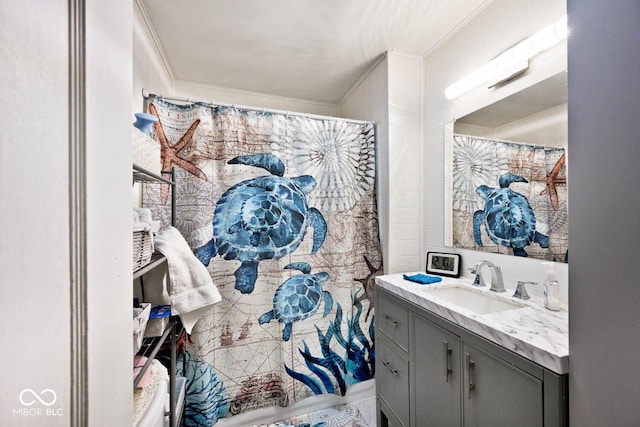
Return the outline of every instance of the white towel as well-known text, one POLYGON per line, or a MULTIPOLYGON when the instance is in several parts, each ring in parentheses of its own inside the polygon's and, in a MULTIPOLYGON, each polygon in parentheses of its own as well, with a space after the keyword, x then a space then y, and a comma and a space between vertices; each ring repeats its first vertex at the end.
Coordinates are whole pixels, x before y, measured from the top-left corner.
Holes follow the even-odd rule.
POLYGON ((147 208, 133 208, 134 211, 137 215, 139 219, 139 222, 144 222, 151 223, 152 221, 152 214, 151 209, 147 208))
POLYGON ((155 240, 155 248, 167 258, 170 283, 169 293, 170 297, 172 314, 181 316, 183 325, 189 334, 196 321, 206 312, 203 308, 208 308, 221 300, 221 296, 216 287, 207 269, 194 255, 185 239, 176 228, 172 227, 159 232, 155 240))

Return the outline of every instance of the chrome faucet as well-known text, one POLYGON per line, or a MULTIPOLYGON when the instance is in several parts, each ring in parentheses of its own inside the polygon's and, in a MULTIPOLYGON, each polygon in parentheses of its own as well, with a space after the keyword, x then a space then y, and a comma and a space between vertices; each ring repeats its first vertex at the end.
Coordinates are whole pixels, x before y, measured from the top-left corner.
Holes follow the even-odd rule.
POLYGON ((483 279, 481 273, 483 267, 488 266, 491 270, 491 283, 490 290, 494 292, 501 293, 506 291, 504 285, 502 273, 501 268, 490 262, 485 260, 483 260, 476 264, 471 270, 472 273, 476 275, 474 281, 473 286, 485 286, 486 284, 483 279))
POLYGON ((530 297, 527 292, 526 289, 525 285, 528 284, 535 285, 539 284, 537 282, 525 281, 517 281, 517 286, 515 292, 514 291, 513 297, 519 298, 523 300, 527 300, 531 298, 530 297))
POLYGON ((472 268, 469 268, 469 271, 473 274, 475 274, 474 283, 473 281, 473 286, 479 287, 483 287, 487 285, 486 284, 482 276, 479 271, 479 269, 480 263, 476 263, 472 268))

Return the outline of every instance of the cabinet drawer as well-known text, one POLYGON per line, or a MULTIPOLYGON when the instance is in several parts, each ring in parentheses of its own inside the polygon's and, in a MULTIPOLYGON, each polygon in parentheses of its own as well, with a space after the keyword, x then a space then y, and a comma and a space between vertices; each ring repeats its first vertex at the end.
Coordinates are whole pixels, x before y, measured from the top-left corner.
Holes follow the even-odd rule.
POLYGON ((391 408, 396 418, 405 426, 409 426, 410 413, 409 409, 409 363, 401 354, 394 350, 394 346, 385 339, 380 337, 376 337, 376 387, 378 391, 378 397, 383 400, 387 407, 391 408))
POLYGON ((408 342, 409 332, 408 321, 409 317, 407 308, 381 295, 378 295, 378 300, 376 304, 376 328, 383 333, 394 343, 400 347, 405 351, 408 351, 408 342))

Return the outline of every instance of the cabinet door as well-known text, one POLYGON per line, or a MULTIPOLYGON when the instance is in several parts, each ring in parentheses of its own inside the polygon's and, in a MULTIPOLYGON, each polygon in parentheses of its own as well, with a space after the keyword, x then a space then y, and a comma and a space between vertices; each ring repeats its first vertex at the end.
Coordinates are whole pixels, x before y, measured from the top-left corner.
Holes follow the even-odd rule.
POLYGON ((415 425, 424 427, 435 426, 461 426, 461 407, 460 384, 462 377, 460 370, 462 365, 460 361, 461 345, 459 337, 420 317, 414 316, 414 344, 412 348, 415 384, 415 425))
POLYGON ((396 350, 396 346, 379 335, 376 339, 376 383, 378 398, 384 401, 385 405, 393 411, 395 417, 401 422, 403 426, 409 426, 409 362, 396 350))
POLYGON ((542 381, 536 378, 490 353, 463 341, 463 419, 465 427, 474 426, 478 427, 497 426, 539 427, 543 425, 543 386, 542 381))

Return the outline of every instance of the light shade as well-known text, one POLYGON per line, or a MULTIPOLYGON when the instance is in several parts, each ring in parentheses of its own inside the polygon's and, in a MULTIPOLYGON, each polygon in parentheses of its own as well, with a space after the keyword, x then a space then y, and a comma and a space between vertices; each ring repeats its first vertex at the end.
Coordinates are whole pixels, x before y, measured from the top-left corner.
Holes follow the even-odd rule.
POLYGON ((567 18, 565 14, 559 21, 543 29, 504 52, 483 66, 462 79, 447 87, 445 93, 446 99, 454 99, 480 86, 491 87, 527 69, 529 60, 541 52, 550 48, 567 38, 568 31, 567 26, 567 18))

